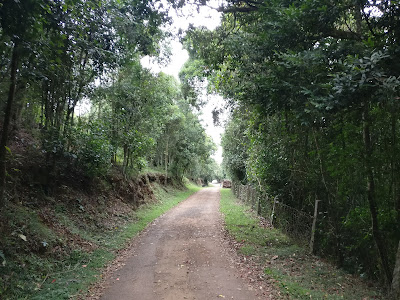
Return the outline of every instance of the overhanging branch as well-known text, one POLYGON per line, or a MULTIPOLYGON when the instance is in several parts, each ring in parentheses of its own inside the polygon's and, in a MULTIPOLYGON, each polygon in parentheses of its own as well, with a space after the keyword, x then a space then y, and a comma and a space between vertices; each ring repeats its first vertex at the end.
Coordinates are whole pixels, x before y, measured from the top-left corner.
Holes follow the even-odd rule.
POLYGON ((231 5, 231 6, 226 7, 222 6, 216 9, 220 12, 227 13, 248 13, 253 12, 259 10, 260 7, 264 5, 263 1, 241 0, 232 0, 234 1, 230 1, 231 5))

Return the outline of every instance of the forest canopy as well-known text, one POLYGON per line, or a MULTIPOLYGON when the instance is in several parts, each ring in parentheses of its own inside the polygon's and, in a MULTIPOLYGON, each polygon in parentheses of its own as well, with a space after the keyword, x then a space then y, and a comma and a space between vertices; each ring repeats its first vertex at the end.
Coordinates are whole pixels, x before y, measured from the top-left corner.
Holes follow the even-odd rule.
POLYGON ((184 40, 193 64, 199 66, 213 89, 228 99, 232 114, 223 138, 224 164, 233 179, 242 183, 249 183, 260 188, 283 203, 312 215, 315 200, 322 200, 316 242, 316 252, 331 258, 350 271, 391 284, 393 277, 399 278, 394 269, 400 234, 400 183, 399 146, 400 20, 399 1, 320 0, 270 1, 225 1, 219 9, 223 14, 222 25, 212 31, 202 28, 191 28, 184 40))
MULTIPOLYGON (((215 145, 205 132, 193 108, 199 105, 196 98, 196 82, 209 82, 208 90, 223 95, 232 113, 223 138, 224 167, 235 182, 251 184, 291 207, 312 215, 315 200, 320 200, 320 211, 315 244, 315 253, 328 257, 355 274, 375 279, 400 291, 400 91, 400 1, 356 0, 230 0, 221 2, 222 24, 214 30, 191 26, 181 38, 191 57, 180 74, 181 84, 172 77, 162 73, 154 74, 140 64, 140 59, 146 55, 161 57, 164 52, 160 46, 169 34, 165 28, 171 21, 167 10, 182 7, 186 1, 80 0, 9 0, 0 2, 0 117, 2 126, 0 144, 0 211, 12 197, 5 182, 19 170, 7 168, 14 151, 8 145, 24 131, 35 140, 32 146, 44 159, 43 171, 51 178, 71 168, 78 168, 89 178, 105 176, 113 167, 126 177, 145 168, 154 168, 181 181, 184 176, 208 180, 221 175, 214 172, 219 168, 211 158, 215 145), (76 114, 77 105, 84 100, 91 102, 91 112, 84 116, 76 114)), ((209 1, 192 1, 196 5, 215 5, 209 1)))
POLYGON ((170 35, 165 29, 171 21, 167 10, 181 7, 183 3, 170 2, 167 8, 157 1, 68 1, 28 1, 5 1, 0 4, 0 82, 2 133, 0 156, 0 208, 8 196, 4 191, 7 156, 13 151, 6 145, 22 131, 34 136, 37 142, 37 147, 44 155, 46 173, 55 174, 63 168, 80 167, 88 177, 105 176, 113 166, 119 168, 124 175, 136 174, 145 168, 154 169, 181 180, 184 176, 209 180, 215 177, 216 164, 211 156, 215 149, 214 143, 206 134, 200 123, 198 116, 182 93, 180 85, 174 77, 161 73, 155 74, 141 65, 140 60, 145 56, 168 60, 162 45, 170 35), (83 101, 90 104, 90 112, 84 115, 76 114, 77 106, 83 101))

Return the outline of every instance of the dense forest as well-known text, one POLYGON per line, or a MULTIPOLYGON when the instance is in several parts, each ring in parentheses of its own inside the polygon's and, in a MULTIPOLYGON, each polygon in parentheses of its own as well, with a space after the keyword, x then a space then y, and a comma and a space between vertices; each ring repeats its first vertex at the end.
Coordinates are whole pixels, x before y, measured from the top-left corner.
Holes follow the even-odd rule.
MULTIPOLYGON (((114 170, 127 178, 144 169, 154 169, 180 181, 185 177, 208 180, 219 177, 219 168, 211 156, 216 146, 206 134, 198 118, 196 85, 199 81, 208 83, 208 92, 222 94, 231 113, 222 142, 224 153, 223 167, 234 181, 250 184, 285 204, 309 214, 313 213, 315 200, 320 200, 320 206, 314 253, 328 258, 352 273, 376 280, 400 293, 400 91, 400 1, 356 0, 228 0, 215 7, 222 15, 221 25, 214 30, 191 27, 181 38, 191 57, 182 70, 179 82, 171 76, 162 73, 154 74, 139 62, 145 55, 168 61, 168 54, 163 45, 170 35, 165 29, 172 22, 167 10, 181 8, 186 1, 77 0, 8 0, 0 2, 0 109, 1 113, 0 166, 0 212, 18 200, 12 188, 24 169, 17 161, 29 158, 29 153, 22 154, 19 146, 28 144, 31 155, 41 155, 39 178, 45 173, 47 184, 40 184, 44 194, 48 196, 47 183, 74 168, 78 169, 88 178, 100 178, 114 170), (76 108, 88 102, 89 112, 81 116, 76 108)), ((207 1, 193 1, 199 5, 216 5, 207 1)))
MULTIPOLYGON (((202 182, 214 179, 220 168, 211 156, 217 148, 201 124, 200 111, 193 106, 193 99, 185 95, 178 80, 168 74, 152 72, 141 65, 141 60, 144 56, 167 64, 170 54, 165 45, 172 36, 167 30, 172 22, 168 10, 179 9, 184 3, 168 3, 168 7, 157 1, 71 0, 52 1, 44 0, 0 1, 0 247, 0 298, 8 299, 25 298, 45 284, 49 273, 59 272, 82 260, 95 250, 106 247, 109 254, 114 250, 105 233, 117 238, 124 225, 137 219, 133 214, 138 207, 158 200, 172 186, 182 189, 184 177, 202 182)), ((59 299, 66 296, 47 296, 43 299, 59 299)), ((105 260, 104 252, 95 259, 105 260)))
MULTIPOLYGON (((0 156, 0 202, 2 207, 8 196, 4 191, 5 178, 11 171, 5 169, 7 157, 13 155, 7 142, 22 130, 31 135, 39 142, 37 146, 45 154, 47 173, 52 174, 65 165, 76 165, 83 169, 87 176, 94 177, 106 174, 112 166, 117 166, 125 176, 147 167, 159 170, 179 179, 184 176, 211 180, 216 164, 210 157, 216 147, 202 127, 197 114, 183 95, 178 82, 172 77, 161 73, 155 75, 141 65, 140 59, 146 55, 166 61, 169 57, 162 47, 163 41, 170 35, 161 27, 169 24, 168 10, 156 1, 5 1, 0 4, 1 38, 1 80, 0 85, 2 120, 3 125, 0 156), (76 107, 83 102, 90 107, 90 112, 84 115, 76 114, 76 107)), ((178 7, 171 3, 171 9, 178 7)))
POLYGON ((399 261, 394 273, 396 252, 399 260, 400 217, 400 141, 400 108, 399 103, 400 63, 400 9, 398 1, 328 0, 256 1, 228 1, 218 9, 223 13, 222 25, 213 31, 202 28, 192 28, 184 40, 191 57, 191 64, 201 66, 210 83, 210 89, 221 94, 228 100, 232 115, 223 138, 224 164, 234 180, 244 183, 250 183, 290 206, 313 215, 315 200, 321 200, 316 242, 316 253, 332 259, 340 266, 364 277, 369 277, 399 288, 399 261))

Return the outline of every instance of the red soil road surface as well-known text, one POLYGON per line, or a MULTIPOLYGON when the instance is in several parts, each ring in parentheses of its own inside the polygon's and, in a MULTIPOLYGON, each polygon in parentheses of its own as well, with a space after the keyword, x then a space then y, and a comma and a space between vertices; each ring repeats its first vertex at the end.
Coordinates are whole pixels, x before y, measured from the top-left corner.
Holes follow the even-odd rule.
POLYGON ((223 245, 223 231, 219 209, 219 201, 220 197, 219 188, 214 187, 201 190, 158 219, 141 235, 136 240, 121 268, 111 274, 106 282, 106 287, 100 299, 105 300, 145 300, 162 299, 169 300, 192 299, 239 299, 246 300, 259 299, 253 289, 239 277, 238 272, 235 268, 229 253, 223 245))

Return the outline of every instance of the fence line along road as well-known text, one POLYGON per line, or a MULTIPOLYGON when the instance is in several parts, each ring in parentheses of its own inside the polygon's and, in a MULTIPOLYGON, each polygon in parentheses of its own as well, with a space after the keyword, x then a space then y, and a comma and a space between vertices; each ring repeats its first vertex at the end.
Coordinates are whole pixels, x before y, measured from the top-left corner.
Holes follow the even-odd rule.
POLYGON ((267 219, 273 226, 282 230, 299 243, 303 245, 308 244, 312 253, 314 245, 314 239, 317 222, 318 208, 319 199, 315 201, 315 207, 314 216, 311 216, 307 213, 284 204, 279 201, 277 197, 272 197, 264 193, 250 185, 243 185, 233 181, 232 188, 233 192, 237 198, 248 205, 259 215, 267 219))

